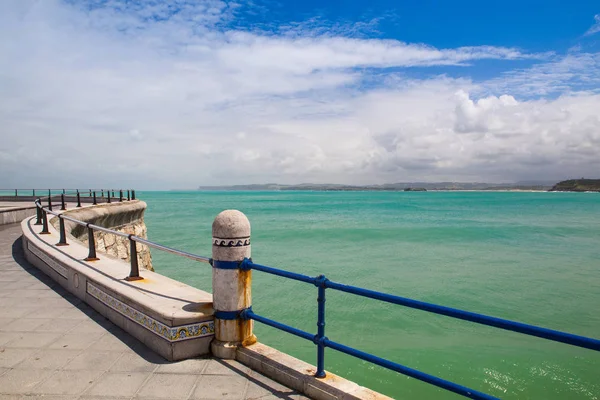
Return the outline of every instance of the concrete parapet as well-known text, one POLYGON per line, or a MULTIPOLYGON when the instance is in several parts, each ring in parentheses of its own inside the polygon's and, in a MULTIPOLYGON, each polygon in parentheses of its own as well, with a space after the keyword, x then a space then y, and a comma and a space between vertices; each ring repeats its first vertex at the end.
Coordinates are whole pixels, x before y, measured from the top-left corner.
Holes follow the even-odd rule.
POLYGON ((27 260, 117 325, 144 343, 150 348, 168 360, 179 360, 208 354, 210 343, 214 335, 212 295, 151 271, 142 271, 143 280, 128 282, 124 280, 129 271, 129 263, 104 255, 98 261, 88 262, 82 261, 88 254, 88 248, 76 240, 69 240, 69 246, 55 247, 59 234, 53 226, 49 227, 50 235, 38 235, 40 228, 34 225, 35 218, 28 218, 22 222, 23 246, 27 260))
POLYGON ((336 399, 353 400, 382 400, 391 398, 366 388, 332 373, 328 371, 325 378, 315 378, 316 367, 261 343, 256 343, 251 345, 237 348, 236 359, 243 364, 288 387, 303 393, 312 398, 319 400, 332 400, 336 399))
POLYGON ((36 214, 36 206, 13 206, 11 207, 4 207, 0 208, 0 225, 2 225, 20 222, 24 219, 31 216, 36 214))

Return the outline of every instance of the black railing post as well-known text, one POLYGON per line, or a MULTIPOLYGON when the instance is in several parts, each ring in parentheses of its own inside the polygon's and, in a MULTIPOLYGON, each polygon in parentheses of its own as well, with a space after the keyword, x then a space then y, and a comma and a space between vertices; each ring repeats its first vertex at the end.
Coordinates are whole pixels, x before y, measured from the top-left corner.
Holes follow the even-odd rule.
POLYGON ((112 192, 112 197, 115 198, 115 191, 114 190, 110 191, 112 192))
POLYGON ((47 212, 44 210, 42 210, 43 227, 41 232, 39 233, 42 234, 50 234, 49 230, 48 229, 48 221, 47 212))
POLYGON ((80 194, 79 190, 77 190, 77 206, 75 207, 79 207, 77 208, 81 207, 81 203, 80 194))
POLYGON ((66 240, 66 235, 64 219, 63 219, 62 215, 58 215, 59 221, 59 229, 60 233, 59 242, 55 244, 57 245, 55 246, 67 246, 68 244, 66 240))
POLYGON ((96 254, 95 241, 94 232, 93 234, 93 230, 89 225, 91 224, 87 224, 88 232, 88 242, 89 250, 88 257, 85 258, 84 261, 94 261, 99 260, 99 259, 96 254))
POLYGON ((51 194, 51 190, 47 191, 49 192, 48 199, 48 207, 49 211, 52 211, 52 207, 51 194))
POLYGON ((40 199, 37 199, 36 204, 36 221, 35 225, 41 225, 42 223, 42 218, 41 203, 40 199), (37 203, 39 203, 40 205, 39 207, 37 203))
POLYGON ((127 190, 127 201, 130 201, 131 200, 130 195, 130 190, 127 190))
POLYGON ((130 260, 131 266, 130 275, 124 279, 130 281, 139 280, 144 279, 139 276, 139 270, 137 254, 136 242, 132 238, 133 235, 129 235, 130 247, 130 260))
POLYGON ((64 193, 62 194, 61 195, 61 211, 65 211, 66 210, 65 197, 64 193))
POLYGON ((123 200, 123 190, 120 190, 119 193, 119 202, 122 202, 123 200))
POLYGON ((96 193, 94 190, 93 195, 93 205, 97 205, 96 193))
POLYGON ((136 200, 135 191, 135 190, 130 191, 132 192, 132 200, 136 200))
POLYGON ((33 192, 32 196, 35 197, 35 189, 32 189, 32 194, 33 192))
POLYGON ((93 190, 89 189, 89 193, 88 197, 92 197, 92 191, 93 190))
POLYGON ((104 197, 104 190, 101 190, 101 197, 104 197))
POLYGON ((18 189, 15 189, 15 197, 18 197, 18 189))
POLYGON ((324 352, 325 348, 324 341, 326 339, 325 334, 325 289, 326 291, 325 283, 327 280, 324 275, 320 275, 317 279, 316 284, 318 287, 318 296, 317 300, 318 304, 318 318, 317 325, 318 331, 315 340, 317 347, 317 370, 314 377, 320 378, 324 378, 326 375, 324 368, 324 352))
POLYGON ((65 189, 62 189, 62 194, 65 194, 66 193, 65 189))
POLYGON ((111 195, 110 191, 107 191, 108 204, 109 203, 111 203, 111 195))

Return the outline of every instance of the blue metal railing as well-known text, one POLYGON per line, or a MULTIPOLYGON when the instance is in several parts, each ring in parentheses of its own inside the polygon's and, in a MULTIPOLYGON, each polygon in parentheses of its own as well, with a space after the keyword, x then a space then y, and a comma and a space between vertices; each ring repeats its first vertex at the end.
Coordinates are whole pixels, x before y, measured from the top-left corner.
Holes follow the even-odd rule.
POLYGON ((256 314, 251 307, 241 312, 241 318, 254 320, 283 331, 313 342, 317 347, 317 366, 316 377, 325 377, 324 362, 324 348, 329 348, 417 379, 472 399, 497 399, 492 396, 402 365, 344 345, 330 340, 325 335, 325 289, 331 289, 433 313, 480 324, 525 334, 593 350, 600 351, 600 340, 494 317, 397 296, 330 281, 323 275, 312 277, 254 263, 249 259, 245 259, 237 266, 243 270, 255 270, 286 278, 311 284, 318 288, 317 304, 318 302, 317 334, 312 334, 256 314))

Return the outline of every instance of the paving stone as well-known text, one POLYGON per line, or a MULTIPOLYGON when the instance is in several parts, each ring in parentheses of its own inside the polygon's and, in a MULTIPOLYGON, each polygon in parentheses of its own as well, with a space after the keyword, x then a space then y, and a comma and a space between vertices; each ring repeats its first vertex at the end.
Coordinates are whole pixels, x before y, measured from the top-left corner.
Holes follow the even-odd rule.
MULTIPOLYGON (((110 368, 110 372, 121 372, 125 371, 130 372, 151 372, 158 368, 160 364, 158 364, 152 360, 148 360, 138 354, 134 352, 129 352, 121 355, 119 359, 110 368)), ((166 362, 162 358, 154 353, 153 353, 153 359, 160 362, 166 362)))
POLYGON ((89 387, 94 384, 97 379, 103 372, 98 371, 59 371, 50 376, 51 377, 35 387, 32 393, 42 394, 71 395, 77 395, 81 393, 89 387))
POLYGON ((55 372, 51 370, 19 370, 13 369, 0 376, 0 393, 7 394, 24 394, 29 392, 38 384, 53 374, 55 372))
POLYGON ((58 318, 48 321, 50 322, 45 323, 37 328, 36 330, 42 332, 68 332, 72 330, 76 326, 82 323, 82 321, 78 319, 68 319, 58 318))
POLYGON ((102 376, 94 386, 85 392, 86 395, 106 396, 127 397, 132 397, 139 390, 150 374, 151 373, 138 373, 116 372, 114 373, 107 373, 102 376))
POLYGON ((216 376, 202 376, 199 381, 191 397, 193 399, 228 399, 233 400, 244 399, 248 380, 240 376, 230 376, 218 375, 216 376))
POLYGON ((171 374, 158 374, 154 373, 137 394, 141 398, 153 397, 154 398, 187 398, 193 386, 197 379, 197 375, 171 374))
POLYGON ((12 320, 14 321, 7 325, 5 330, 8 331, 13 332, 34 331, 38 327, 44 324, 52 321, 52 319, 32 318, 20 318, 12 320))
POLYGON ((61 333, 49 333, 27 332, 17 332, 15 338, 9 342, 5 344, 6 347, 17 348, 42 348, 47 346, 61 337, 61 333))
POLYGON ((115 352, 106 352, 90 350, 88 349, 76 356, 76 357, 63 367, 64 370, 91 370, 106 371, 115 363, 120 356, 120 354, 115 352))
POLYGON ((21 349, 0 347, 0 367, 6 367, 10 368, 14 366, 38 351, 39 350, 33 349, 21 349))
POLYGON ((28 314, 30 314, 35 311, 35 309, 30 307, 20 307, 15 306, 8 308, 0 309, 0 318, 18 318, 26 316, 28 314))
POLYGON ((201 374, 209 363, 209 359, 191 359, 175 362, 168 362, 164 364, 160 365, 156 371, 158 373, 169 373, 192 374, 201 374))
POLYGON ((104 334, 98 333, 80 334, 76 334, 66 333, 58 340, 50 345, 49 344, 49 348, 60 348, 77 349, 81 350, 85 349, 89 347, 95 342, 99 340, 104 334))
POLYGON ((18 364, 13 367, 19 369, 60 369, 68 362, 77 356, 80 352, 80 350, 56 349, 44 349, 35 353, 18 364))
POLYGON ((210 359, 208 364, 205 370, 204 369, 204 374, 209 375, 238 375, 240 372, 245 373, 251 373, 252 370, 240 363, 232 360, 224 360, 210 359))

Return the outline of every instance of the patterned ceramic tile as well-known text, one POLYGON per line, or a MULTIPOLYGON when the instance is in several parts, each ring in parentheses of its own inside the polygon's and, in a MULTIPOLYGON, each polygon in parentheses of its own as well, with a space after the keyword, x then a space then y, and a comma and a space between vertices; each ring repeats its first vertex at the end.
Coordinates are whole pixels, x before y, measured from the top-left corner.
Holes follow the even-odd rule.
POLYGON ((27 242, 27 247, 29 251, 30 251, 45 263, 59 274, 65 278, 67 278, 67 269, 51 258, 45 254, 40 250, 29 242, 27 242))
POLYGON ((130 306, 118 300, 89 282, 87 284, 87 293, 126 317, 167 340, 173 342, 214 335, 214 321, 206 321, 194 324, 172 327, 167 326, 130 306))
POLYGON ((243 238, 233 238, 229 239, 223 238, 218 238, 214 237, 212 238, 213 244, 214 246, 223 247, 240 247, 249 246, 250 244, 250 239, 249 237, 243 238))

